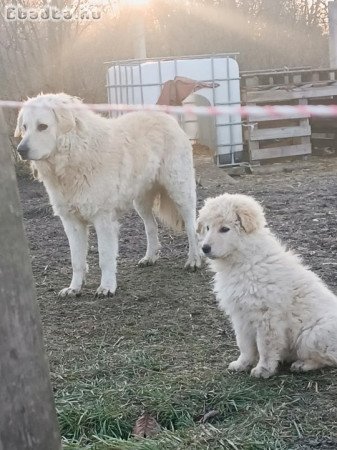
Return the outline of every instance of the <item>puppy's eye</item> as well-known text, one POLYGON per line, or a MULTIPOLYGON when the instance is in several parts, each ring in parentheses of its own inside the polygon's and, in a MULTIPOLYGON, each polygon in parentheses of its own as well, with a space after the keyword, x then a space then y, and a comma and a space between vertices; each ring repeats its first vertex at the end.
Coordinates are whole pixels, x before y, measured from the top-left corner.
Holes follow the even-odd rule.
POLYGON ((48 125, 44 124, 39 124, 37 127, 38 131, 43 131, 47 129, 48 127, 48 125))
POLYGON ((22 126, 22 127, 24 131, 26 131, 26 127, 27 128, 25 124, 22 126))
POLYGON ((221 233, 225 233, 229 231, 230 229, 227 227, 221 227, 219 231, 221 233))
POLYGON ((209 226, 206 226, 206 230, 209 231, 209 226))

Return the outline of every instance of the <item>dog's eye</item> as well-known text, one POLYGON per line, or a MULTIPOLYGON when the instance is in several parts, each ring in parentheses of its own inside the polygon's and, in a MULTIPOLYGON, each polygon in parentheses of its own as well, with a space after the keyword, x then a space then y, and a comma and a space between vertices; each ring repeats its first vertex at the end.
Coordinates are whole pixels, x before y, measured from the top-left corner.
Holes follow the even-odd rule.
POLYGON ((221 233, 225 233, 229 231, 230 229, 227 227, 221 227, 219 231, 221 233))
POLYGON ((24 131, 26 131, 26 127, 27 128, 25 124, 22 126, 22 127, 24 131))
POLYGON ((48 125, 44 124, 39 124, 37 128, 39 132, 40 131, 43 131, 47 129, 48 127, 48 125))
POLYGON ((209 226, 206 226, 206 230, 209 231, 209 226))

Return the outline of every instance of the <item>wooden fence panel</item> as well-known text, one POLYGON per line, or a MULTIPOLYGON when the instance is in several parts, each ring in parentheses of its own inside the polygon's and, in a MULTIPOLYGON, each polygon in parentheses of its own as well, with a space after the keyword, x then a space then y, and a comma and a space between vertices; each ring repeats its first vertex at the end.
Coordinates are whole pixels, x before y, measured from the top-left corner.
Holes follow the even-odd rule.
POLYGON ((59 450, 61 447, 54 403, 49 376, 48 364, 43 346, 42 333, 27 242, 23 231, 22 214, 18 193, 14 168, 10 156, 10 147, 3 114, 0 109, 0 381, 0 450, 59 450))

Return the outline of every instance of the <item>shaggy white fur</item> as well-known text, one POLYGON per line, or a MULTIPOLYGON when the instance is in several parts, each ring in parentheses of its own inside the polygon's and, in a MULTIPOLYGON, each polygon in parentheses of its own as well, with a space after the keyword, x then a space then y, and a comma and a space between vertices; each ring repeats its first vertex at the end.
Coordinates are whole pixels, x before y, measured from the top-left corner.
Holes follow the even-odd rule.
POLYGON ((63 296, 79 294, 85 279, 88 230, 88 225, 93 224, 97 232, 100 265, 102 276, 97 295, 112 295, 116 289, 116 260, 118 249, 118 220, 123 212, 133 204, 144 222, 147 236, 147 252, 139 264, 150 265, 157 260, 160 247, 154 211, 166 223, 174 229, 180 229, 184 223, 189 241, 189 255, 186 267, 199 267, 201 262, 196 239, 195 227, 196 205, 195 182, 191 144, 175 119, 166 114, 140 112, 127 114, 117 119, 107 119, 85 108, 79 99, 61 93, 57 94, 40 95, 27 101, 19 113, 15 135, 24 137, 17 148, 23 159, 33 160, 33 169, 37 171, 39 179, 44 183, 55 213, 60 216, 70 244, 73 272, 72 284, 59 293, 63 296))
POLYGON ((252 198, 244 195, 225 194, 216 198, 208 199, 200 212, 198 222, 198 231, 202 236, 202 247, 204 252, 210 259, 210 267, 216 273, 214 279, 214 291, 220 306, 229 316, 233 325, 240 352, 240 357, 229 365, 229 370, 244 371, 253 366, 251 376, 267 378, 276 373, 279 362, 284 361, 292 362, 291 371, 306 371, 326 366, 337 366, 337 298, 327 287, 321 279, 302 264, 300 259, 290 251, 287 251, 265 225, 265 218, 261 205, 252 198))

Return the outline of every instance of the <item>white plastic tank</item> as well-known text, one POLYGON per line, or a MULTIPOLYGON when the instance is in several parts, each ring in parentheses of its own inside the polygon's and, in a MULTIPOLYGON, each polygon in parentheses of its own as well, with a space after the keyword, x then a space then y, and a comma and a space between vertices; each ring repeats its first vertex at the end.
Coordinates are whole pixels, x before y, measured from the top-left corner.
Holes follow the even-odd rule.
MULTIPOLYGON (((108 97, 110 103, 123 104, 156 104, 161 93, 163 84, 167 81, 172 80, 177 76, 186 77, 198 81, 215 83, 219 86, 212 88, 203 88, 190 95, 184 102, 189 104, 223 106, 240 104, 240 81, 238 64, 232 55, 204 55, 177 59, 165 58, 146 60, 136 60, 111 62, 108 70, 107 79, 108 97)), ((242 134, 242 124, 240 114, 208 117, 181 117, 180 122, 192 141, 196 141, 209 147, 214 150, 216 159, 217 165, 236 164, 242 160, 243 145, 242 134)))

